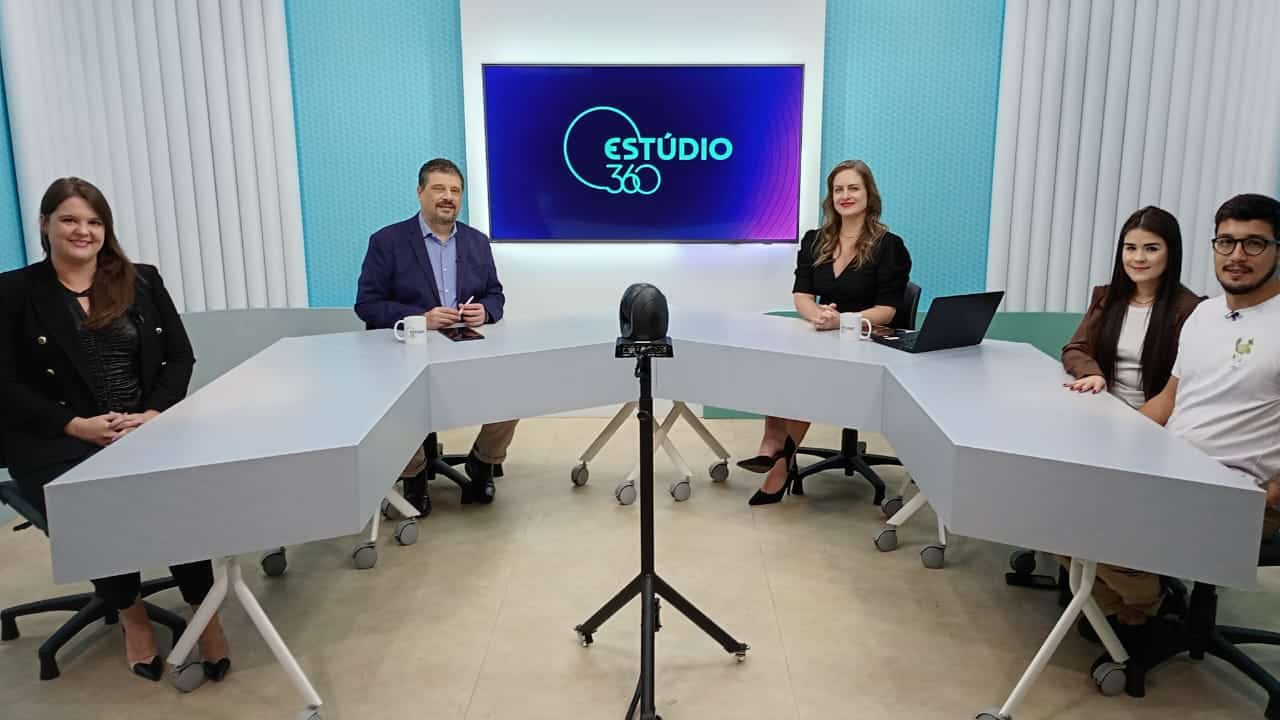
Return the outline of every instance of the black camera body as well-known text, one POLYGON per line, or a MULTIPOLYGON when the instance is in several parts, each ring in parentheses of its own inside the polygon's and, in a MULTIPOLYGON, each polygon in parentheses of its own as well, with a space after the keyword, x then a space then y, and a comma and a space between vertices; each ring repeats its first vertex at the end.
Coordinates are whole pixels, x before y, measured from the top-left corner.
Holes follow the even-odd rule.
POLYGON ((668 333, 669 313, 666 298, 658 288, 648 283, 636 283, 627 288, 620 302, 620 334, 615 347, 615 358, 657 357, 662 358, 673 358, 673 347, 668 333))

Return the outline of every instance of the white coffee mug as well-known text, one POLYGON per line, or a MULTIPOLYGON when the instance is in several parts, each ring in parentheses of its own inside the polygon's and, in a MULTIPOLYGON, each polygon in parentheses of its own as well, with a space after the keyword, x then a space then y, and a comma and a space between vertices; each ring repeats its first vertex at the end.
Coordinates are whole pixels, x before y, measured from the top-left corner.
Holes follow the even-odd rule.
POLYGON ((393 332, 396 339, 401 342, 411 344, 425 344, 427 336, 427 324, 425 315, 415 315, 406 317, 396 322, 393 328, 393 332))
POLYGON ((865 340, 871 338, 872 328, 872 323, 859 312, 847 312, 840 314, 840 330, 842 334, 856 335, 857 339, 865 340))

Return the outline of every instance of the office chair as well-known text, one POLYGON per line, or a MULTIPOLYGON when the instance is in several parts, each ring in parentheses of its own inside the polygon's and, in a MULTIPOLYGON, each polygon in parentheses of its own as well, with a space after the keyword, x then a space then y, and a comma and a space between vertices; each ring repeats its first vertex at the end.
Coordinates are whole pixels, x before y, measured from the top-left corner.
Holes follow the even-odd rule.
MULTIPOLYGON (((43 642, 37 650, 40 666, 40 680, 52 680, 61 674, 56 659, 57 652, 81 631, 99 620, 110 626, 118 623, 118 612, 108 608, 101 598, 90 592, 45 599, 16 606, 0 611, 0 640, 9 641, 20 637, 16 621, 18 617, 56 611, 76 613, 43 642)), ((14 531, 35 527, 48 535, 46 518, 23 497, 15 481, 0 481, 0 502, 13 508, 25 521, 15 526, 14 531)), ((149 619, 169 628, 174 644, 186 629, 186 622, 177 614, 143 601, 149 619)), ((140 593, 143 598, 176 586, 176 581, 170 577, 142 582, 140 593)), ((0 457, 0 468, 5 467, 0 457)))
MULTIPOLYGON (((469 454, 444 454, 443 444, 438 441, 436 432, 431 432, 423 443, 427 460, 426 471, 428 480, 434 479, 436 475, 442 475, 451 480, 465 491, 469 486, 470 480, 465 474, 454 469, 455 466, 465 465, 469 454)), ((502 464, 495 464, 493 470, 494 479, 503 477, 503 471, 502 464)))
MULTIPOLYGON (((859 440, 857 429, 843 428, 841 435, 841 446, 838 450, 834 449, 803 447, 798 448, 797 454, 816 456, 821 459, 811 465, 795 470, 791 483, 791 494, 804 495, 803 479, 817 473, 833 469, 843 470, 846 476, 851 476, 856 472, 869 482, 874 490, 874 505, 883 506, 886 486, 872 467, 878 465, 901 465, 901 461, 895 457, 866 453, 866 443, 859 440)), ((899 329, 912 330, 916 328, 917 312, 922 290, 914 282, 908 282, 902 302, 894 316, 891 326, 899 329)), ((886 514, 893 515, 886 507, 886 514)))
MULTIPOLYGON (((1103 670, 1122 670, 1125 674, 1125 692, 1134 697, 1145 697, 1146 674, 1166 661, 1182 653, 1188 653, 1193 660, 1202 660, 1206 654, 1213 655, 1234 667, 1267 692, 1268 700, 1264 713, 1265 720, 1280 720, 1280 680, 1239 649, 1239 645, 1254 644, 1280 646, 1280 633, 1217 624, 1217 587, 1209 584, 1196 583, 1192 590, 1186 614, 1171 628, 1172 637, 1149 657, 1133 658, 1123 667, 1110 663, 1107 655, 1094 662, 1093 674, 1096 679, 1103 670)), ((1259 567, 1280 567, 1280 534, 1274 535, 1262 544, 1259 557, 1259 567)))

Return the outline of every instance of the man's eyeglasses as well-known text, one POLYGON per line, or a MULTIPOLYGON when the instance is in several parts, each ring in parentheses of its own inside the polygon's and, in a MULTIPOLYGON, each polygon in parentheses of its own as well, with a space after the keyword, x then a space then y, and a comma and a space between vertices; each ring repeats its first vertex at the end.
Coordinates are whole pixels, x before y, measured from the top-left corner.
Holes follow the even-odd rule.
POLYGON ((1257 256, 1262 254, 1270 245, 1277 244, 1277 240, 1256 236, 1250 236, 1243 238, 1237 238, 1226 236, 1218 236, 1211 240, 1214 251, 1222 256, 1229 256, 1234 252, 1237 245, 1241 245, 1248 256, 1257 256))

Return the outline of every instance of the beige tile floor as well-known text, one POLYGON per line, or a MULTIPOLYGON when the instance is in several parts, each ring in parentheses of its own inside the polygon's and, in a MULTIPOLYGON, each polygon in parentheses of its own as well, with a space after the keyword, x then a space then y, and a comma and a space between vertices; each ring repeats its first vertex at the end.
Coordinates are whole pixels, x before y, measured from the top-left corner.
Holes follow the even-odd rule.
MULTIPOLYGON (((634 687, 638 663, 638 606, 632 603, 603 628, 590 649, 580 647, 572 630, 635 574, 638 564, 638 506, 619 507, 611 492, 636 455, 634 429, 617 438, 591 466, 591 483, 574 490, 567 471, 604 421, 583 419, 540 419, 522 423, 494 506, 459 506, 456 489, 445 483, 433 484, 434 509, 415 547, 398 548, 385 532, 376 569, 358 572, 350 567, 351 537, 291 549, 288 575, 269 580, 245 557, 250 584, 326 702, 325 719, 401 718, 464 719, 621 718, 634 687)), ((661 490, 656 502, 658 571, 752 650, 741 666, 669 608, 658 640, 659 713, 667 720, 735 718, 856 718, 957 719, 1001 702, 1058 614, 1052 594, 1009 588, 1002 581, 1008 547, 954 537, 945 571, 922 569, 916 553, 935 531, 928 512, 900 531, 901 550, 883 555, 869 541, 883 521, 866 484, 835 475, 810 480, 808 496, 753 510, 745 504, 759 478, 736 470, 726 485, 712 485, 702 473, 713 457, 683 427, 673 435, 698 472, 691 501, 677 504, 661 490)), ((62 653, 63 677, 39 683, 34 651, 59 618, 28 619, 19 640, 0 644, 0 717, 17 719, 290 718, 300 700, 237 605, 223 614, 233 648, 234 669, 227 681, 185 696, 126 674, 119 631, 89 631, 62 653)), ((1262 694, 1219 662, 1176 661, 1154 675, 1147 699, 1101 698, 1087 678, 1088 664, 1099 651, 1072 633, 1016 718, 1023 720, 1261 717, 1262 694)), ((52 595, 45 539, 31 531, 0 535, 0 606, 52 595)), ((1263 577, 1264 594, 1226 593, 1221 615, 1238 624, 1276 627, 1280 576, 1263 577)), ((751 421, 713 421, 711 427, 738 459, 755 453, 760 425, 751 421)), ((473 429, 443 434, 451 450, 467 447, 473 429)), ((835 443, 838 429, 818 426, 809 438, 816 444, 835 443)), ((1257 656, 1280 672, 1280 652, 1266 649, 1257 656)), ((664 457, 658 463, 660 488, 673 474, 664 457)), ((171 590, 159 602, 178 609, 182 600, 171 590)), ((891 488, 901 483, 901 471, 885 470, 891 488)))

